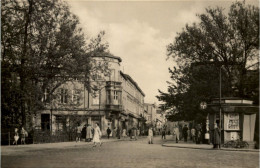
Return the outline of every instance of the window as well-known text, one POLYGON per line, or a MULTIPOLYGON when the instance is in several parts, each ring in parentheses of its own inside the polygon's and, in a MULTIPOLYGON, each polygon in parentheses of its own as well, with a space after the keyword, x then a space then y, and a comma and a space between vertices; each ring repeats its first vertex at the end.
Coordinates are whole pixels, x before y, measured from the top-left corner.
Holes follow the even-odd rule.
POLYGON ((48 103, 50 102, 50 96, 49 92, 50 94, 50 89, 46 89, 44 90, 44 94, 42 100, 42 101, 48 103))
POLYGON ((61 88, 60 91, 60 103, 65 104, 69 103, 68 102, 68 89, 65 89, 61 88))
POLYGON ((118 92, 116 91, 114 91, 114 104, 118 104, 118 92))
POLYGON ((98 91, 95 91, 93 97, 93 105, 99 105, 99 95, 98 91))
POLYGON ((72 103, 75 104, 80 104, 80 90, 72 90, 72 103))

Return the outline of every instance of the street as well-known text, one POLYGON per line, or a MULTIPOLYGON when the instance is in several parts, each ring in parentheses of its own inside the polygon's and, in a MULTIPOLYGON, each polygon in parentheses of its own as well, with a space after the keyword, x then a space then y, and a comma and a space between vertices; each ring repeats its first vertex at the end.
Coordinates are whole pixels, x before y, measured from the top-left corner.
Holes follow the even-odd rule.
MULTIPOLYGON (((169 147, 164 147, 160 146, 166 141, 161 140, 160 137, 155 137, 154 144, 148 144, 146 138, 143 138, 136 141, 118 141, 105 143, 100 147, 92 148, 91 144, 61 148, 50 148, 31 150, 26 150, 28 151, 6 154, 5 155, 2 148, 1 166, 4 168, 23 168, 27 167, 34 168, 66 168, 64 167, 77 168, 81 167, 88 168, 101 168, 105 167, 114 168, 142 168, 140 167, 147 168, 178 167, 207 167, 211 168, 216 167, 239 167, 244 168, 246 167, 251 168, 258 167, 259 161, 259 152, 228 151, 216 150, 190 149, 185 149, 169 147)), ((79 143, 85 143, 84 141, 79 143)))

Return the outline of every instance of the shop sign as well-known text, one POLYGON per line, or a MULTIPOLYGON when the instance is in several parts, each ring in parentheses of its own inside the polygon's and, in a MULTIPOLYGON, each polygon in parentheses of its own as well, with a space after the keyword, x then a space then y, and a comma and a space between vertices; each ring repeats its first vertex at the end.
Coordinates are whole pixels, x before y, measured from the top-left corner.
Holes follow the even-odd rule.
POLYGON ((239 130, 239 114, 237 113, 229 113, 227 117, 227 130, 239 130))

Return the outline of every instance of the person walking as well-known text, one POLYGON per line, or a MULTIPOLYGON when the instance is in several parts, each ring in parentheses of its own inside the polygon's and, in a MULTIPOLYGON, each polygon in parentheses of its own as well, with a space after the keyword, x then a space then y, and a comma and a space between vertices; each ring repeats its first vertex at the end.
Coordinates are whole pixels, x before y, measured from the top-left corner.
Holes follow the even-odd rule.
POLYGON ((27 131, 23 128, 25 127, 22 127, 21 132, 21 144, 26 144, 25 141, 25 139, 28 135, 27 131))
POLYGON ((184 138, 184 142, 187 142, 188 134, 188 129, 187 125, 185 125, 182 130, 182 133, 184 138))
POLYGON ((111 132, 111 130, 108 126, 107 130, 107 134, 108 138, 109 139, 111 132))
POLYGON ((177 124, 175 124, 174 128, 173 133, 176 137, 176 143, 180 142, 179 141, 179 138, 180 134, 179 133, 179 129, 177 124))
POLYGON ((97 124, 96 122, 94 130, 93 143, 94 143, 93 147, 96 147, 96 144, 99 143, 101 147, 102 144, 101 139, 100 141, 102 134, 100 130, 98 122, 97 124))
POLYGON ((114 137, 112 138, 116 138, 117 133, 117 129, 116 126, 113 130, 112 136, 114 137))
POLYGON ((201 126, 199 123, 196 128, 196 144, 200 144, 201 142, 201 133, 202 135, 201 130, 201 126))
POLYGON ((195 137, 196 131, 194 127, 192 127, 191 132, 191 137, 193 142, 195 142, 195 137))
POLYGON ((166 129, 164 127, 162 130, 162 139, 166 139, 166 129))
POLYGON ((132 133, 133 131, 134 140, 137 140, 137 131, 136 127, 133 127, 132 133))
POLYGON ((18 128, 15 128, 14 136, 14 140, 13 145, 16 144, 14 145, 19 145, 17 144, 19 137, 18 128))
POLYGON ((81 132, 81 137, 82 141, 85 140, 86 140, 86 124, 85 124, 82 129, 81 132))
POLYGON ((220 133, 221 133, 219 128, 216 122, 214 125, 213 141, 213 148, 216 149, 220 149, 221 147, 220 133))
POLYGON ((125 140, 127 136, 126 133, 126 129, 124 128, 122 132, 122 136, 124 140, 125 140))
POLYGON ((90 124, 88 124, 87 129, 86 135, 86 139, 89 143, 91 141, 92 137, 92 128, 90 124))
POLYGON ((80 124, 78 124, 77 129, 77 133, 76 142, 80 142, 81 134, 81 130, 82 132, 80 124))
POLYGON ((151 126, 148 131, 148 144, 153 144, 153 131, 151 126))
POLYGON ((129 129, 128 133, 131 140, 132 138, 132 129, 133 128, 129 129))
POLYGON ((117 138, 120 139, 121 133, 121 129, 119 127, 117 130, 117 138))

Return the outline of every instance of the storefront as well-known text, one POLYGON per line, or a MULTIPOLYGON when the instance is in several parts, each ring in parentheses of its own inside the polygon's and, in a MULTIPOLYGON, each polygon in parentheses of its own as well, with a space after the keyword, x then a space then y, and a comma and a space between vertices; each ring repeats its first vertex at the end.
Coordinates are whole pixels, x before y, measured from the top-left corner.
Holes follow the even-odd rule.
POLYGON ((238 98, 222 98, 220 103, 219 104, 219 99, 215 99, 209 104, 208 113, 208 124, 209 130, 213 130, 214 128, 214 124, 216 123, 220 123, 220 126, 222 130, 221 135, 222 143, 224 143, 231 140, 236 140, 240 139, 244 141, 251 142, 253 142, 255 137, 254 138, 256 127, 256 122, 257 118, 256 117, 259 110, 259 106, 254 106, 252 101, 242 99, 238 98))

